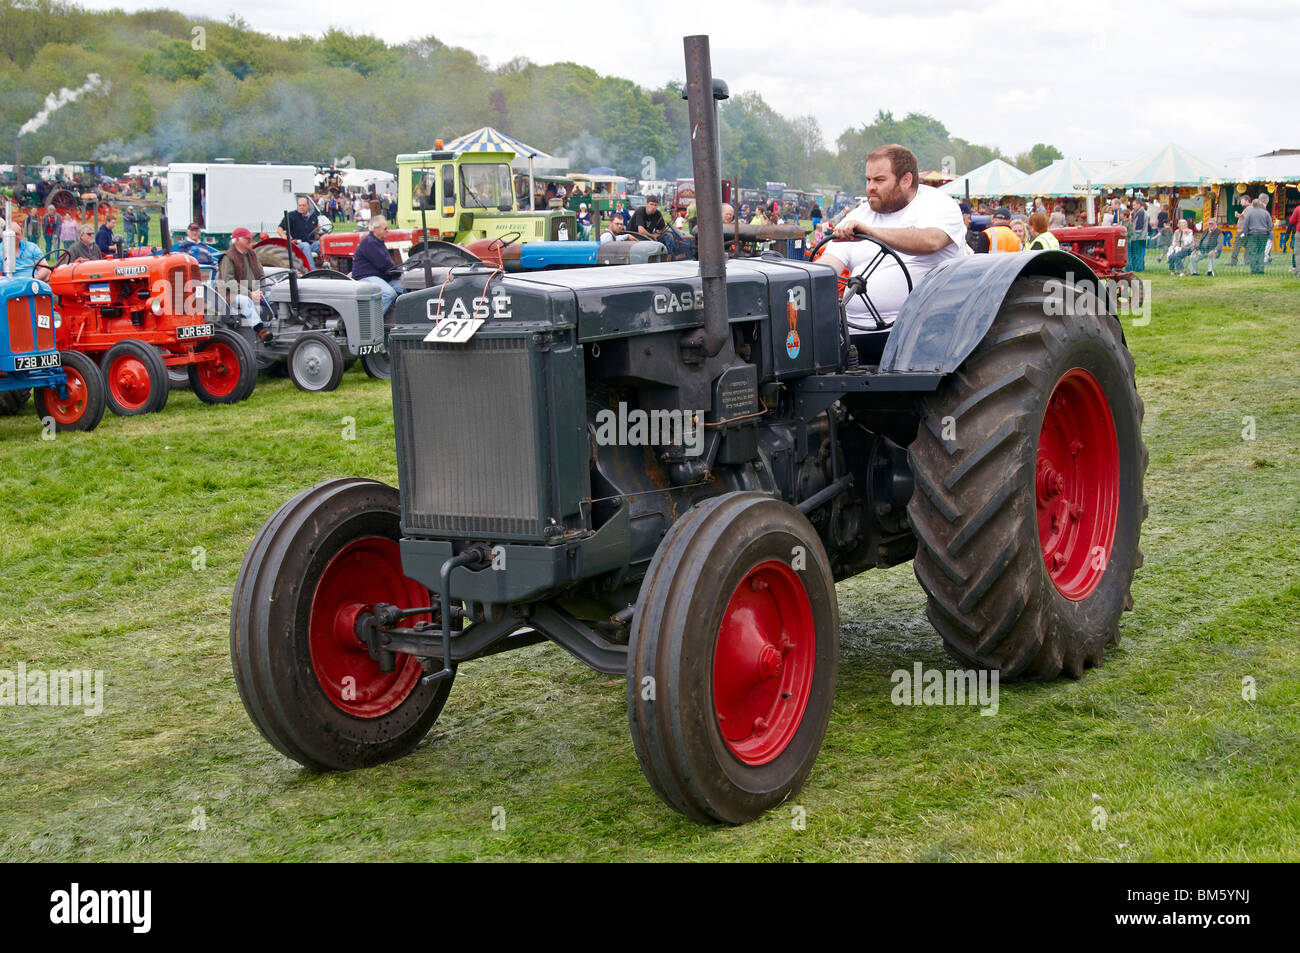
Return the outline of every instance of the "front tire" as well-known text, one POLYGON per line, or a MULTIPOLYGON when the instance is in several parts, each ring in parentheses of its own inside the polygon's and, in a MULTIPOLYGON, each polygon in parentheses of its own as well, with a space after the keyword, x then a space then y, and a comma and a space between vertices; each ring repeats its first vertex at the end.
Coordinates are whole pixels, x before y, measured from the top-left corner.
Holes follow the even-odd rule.
MULTIPOLYGON (((360 609, 382 601, 409 609, 431 604, 428 590, 403 575, 397 541, 400 537, 400 503, 397 488, 366 479, 339 479, 320 484, 283 504, 257 534, 237 577, 231 615, 230 648, 237 688, 251 718, 272 745, 301 764, 319 770, 346 770, 374 765, 407 754, 425 735, 445 704, 454 676, 425 686, 420 659, 399 653, 393 672, 384 673, 356 636, 353 624, 360 609)), ((428 620, 416 615, 407 624, 428 620)))
POLYGON ((1074 285, 1036 277, 1017 280, 983 342, 925 403, 923 422, 908 452, 916 487, 907 509, 918 544, 913 569, 928 595, 927 614, 951 654, 964 663, 998 670, 1003 678, 1052 679, 1063 673, 1073 677, 1102 662, 1104 645, 1118 641, 1120 614, 1132 606, 1131 581, 1143 558, 1137 544, 1147 509, 1142 482, 1148 459, 1141 432, 1143 406, 1134 386, 1134 366, 1116 319, 1104 311, 1091 283, 1074 285), (1072 303, 1089 302, 1093 314, 1054 314, 1063 292, 1072 303))
POLYGON ((370 378, 382 380, 391 380, 391 361, 387 353, 364 355, 361 359, 363 370, 370 378))
POLYGON ((672 526, 653 558, 639 596, 630 632, 627 692, 630 727, 638 761, 657 794, 670 807, 701 823, 741 823, 753 820, 800 789, 817 756, 828 724, 838 665, 839 620, 833 577, 823 545, 808 520, 790 505, 758 493, 728 493, 695 507, 672 526))
POLYGON ((42 421, 52 420, 56 431, 93 431, 102 420, 107 404, 107 386, 99 366, 84 353, 64 350, 61 354, 62 368, 66 377, 67 399, 60 398, 56 390, 49 388, 36 389, 34 408, 42 421))
POLYGON ((336 389, 341 380, 344 369, 344 362, 341 350, 332 337, 319 332, 306 332, 298 338, 289 352, 286 363, 290 377, 298 389, 311 392, 330 391, 336 389))
POLYGON ((165 363, 156 349, 136 339, 125 339, 112 346, 101 358, 100 365, 107 387, 108 408, 120 416, 130 416, 162 411, 171 390, 165 363))

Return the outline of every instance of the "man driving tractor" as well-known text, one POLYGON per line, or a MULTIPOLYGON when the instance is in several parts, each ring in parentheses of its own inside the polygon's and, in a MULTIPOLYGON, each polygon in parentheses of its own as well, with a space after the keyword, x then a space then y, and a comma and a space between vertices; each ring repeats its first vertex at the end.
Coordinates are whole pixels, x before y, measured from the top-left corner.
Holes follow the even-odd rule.
POLYGON ((251 246, 252 233, 248 228, 239 227, 232 230, 232 246, 221 259, 218 272, 221 285, 231 306, 243 315, 245 326, 254 328, 260 340, 268 343, 271 339, 271 334, 262 321, 259 311, 264 295, 261 287, 265 276, 260 262, 251 246))
MULTIPOLYGON (((854 273, 879 255, 878 242, 897 252, 910 274, 913 288, 940 263, 966 254, 964 219, 958 202, 932 187, 919 184, 917 156, 901 145, 892 144, 879 147, 866 156, 865 171, 868 201, 850 213, 837 225, 820 261, 843 275, 854 273), (858 235, 875 240, 870 242, 855 241, 858 235)), ((907 281, 891 255, 886 257, 871 277, 870 295, 882 318, 889 324, 896 318, 908 293, 907 281)), ((861 332, 876 328, 861 297, 856 294, 844 304, 850 328, 861 332)))

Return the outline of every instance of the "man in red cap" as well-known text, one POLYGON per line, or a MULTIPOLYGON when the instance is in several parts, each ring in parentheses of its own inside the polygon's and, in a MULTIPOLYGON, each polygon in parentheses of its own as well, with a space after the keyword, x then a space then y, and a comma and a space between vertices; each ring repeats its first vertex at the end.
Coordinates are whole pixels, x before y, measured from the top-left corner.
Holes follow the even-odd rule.
POLYGON ((269 330, 263 325, 259 313, 259 306, 263 299, 262 283, 265 277, 261 264, 251 247, 251 231, 244 227, 238 227, 232 231, 232 246, 222 258, 219 267, 219 277, 228 302, 243 314, 245 326, 255 328, 260 341, 269 341, 271 337, 269 330))

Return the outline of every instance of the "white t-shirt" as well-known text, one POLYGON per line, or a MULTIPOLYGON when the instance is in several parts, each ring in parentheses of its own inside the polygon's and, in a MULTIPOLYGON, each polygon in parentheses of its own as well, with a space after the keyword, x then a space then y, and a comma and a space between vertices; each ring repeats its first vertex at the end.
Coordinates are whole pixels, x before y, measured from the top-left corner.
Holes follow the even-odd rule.
MULTIPOLYGON (((857 221, 872 227, 891 228, 940 228, 950 237, 951 241, 937 252, 919 255, 897 252, 908 269, 914 289, 928 273, 944 261, 969 254, 965 241, 965 227, 958 202, 933 187, 920 185, 915 196, 907 206, 894 213, 877 213, 865 202, 845 217, 844 221, 857 221)), ((897 316, 908 293, 907 283, 892 256, 887 256, 876 268, 867 284, 867 292, 884 320, 891 323, 897 316)), ((873 241, 829 242, 824 251, 848 266, 851 275, 867 264, 881 251, 873 241)), ((845 307, 851 329, 873 330, 876 326, 860 296, 854 294, 845 307)))

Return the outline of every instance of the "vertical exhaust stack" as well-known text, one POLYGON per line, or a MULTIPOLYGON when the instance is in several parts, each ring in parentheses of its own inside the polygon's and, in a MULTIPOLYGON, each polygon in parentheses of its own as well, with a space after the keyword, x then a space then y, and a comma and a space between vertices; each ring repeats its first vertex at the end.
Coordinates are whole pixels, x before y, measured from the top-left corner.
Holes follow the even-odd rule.
POLYGON ((729 97, 726 84, 713 81, 708 36, 699 35, 684 37, 686 71, 686 94, 691 135, 691 149, 697 208, 697 245, 703 296, 705 352, 712 357, 722 349, 728 334, 728 311, 726 287, 726 261, 723 237, 718 119, 716 101, 729 97))

